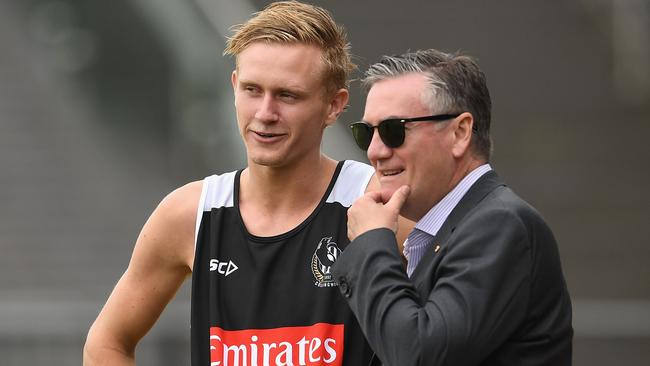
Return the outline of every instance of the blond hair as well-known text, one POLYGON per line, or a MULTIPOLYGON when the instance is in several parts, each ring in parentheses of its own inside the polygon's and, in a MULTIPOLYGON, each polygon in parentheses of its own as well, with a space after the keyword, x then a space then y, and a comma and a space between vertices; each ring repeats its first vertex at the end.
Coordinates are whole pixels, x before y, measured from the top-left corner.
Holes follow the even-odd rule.
POLYGON ((224 54, 237 57, 241 52, 254 42, 281 43, 299 43, 316 46, 321 49, 323 54, 322 58, 324 66, 324 80, 328 90, 335 90, 348 87, 348 80, 351 73, 356 67, 351 61, 350 48, 345 29, 336 23, 328 11, 319 7, 294 1, 282 1, 270 4, 261 11, 254 13, 253 17, 246 22, 232 27, 234 35, 228 38, 224 54))

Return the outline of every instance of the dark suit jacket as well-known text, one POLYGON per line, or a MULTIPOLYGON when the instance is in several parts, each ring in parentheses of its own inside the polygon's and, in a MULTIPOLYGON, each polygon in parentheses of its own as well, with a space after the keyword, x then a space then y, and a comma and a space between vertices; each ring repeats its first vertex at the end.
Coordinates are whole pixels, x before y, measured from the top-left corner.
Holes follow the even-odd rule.
POLYGON ((572 348, 571 303, 561 268, 557 245, 552 233, 536 210, 517 196, 501 182, 495 172, 491 171, 482 176, 470 189, 448 217, 410 279, 406 275, 393 232, 387 229, 372 230, 357 237, 338 258, 332 270, 339 283, 339 288, 355 314, 370 344, 383 364, 395 366, 418 365, 546 365, 553 366, 570 365, 572 348))

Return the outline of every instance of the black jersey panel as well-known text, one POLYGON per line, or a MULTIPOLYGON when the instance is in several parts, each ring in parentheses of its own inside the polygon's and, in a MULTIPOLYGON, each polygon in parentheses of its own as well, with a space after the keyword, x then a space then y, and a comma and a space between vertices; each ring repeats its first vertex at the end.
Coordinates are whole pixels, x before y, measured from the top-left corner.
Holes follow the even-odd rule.
MULTIPOLYGON (((347 208, 335 200, 326 200, 332 188, 331 184, 321 203, 307 221, 285 234, 268 238, 261 238, 250 235, 243 225, 237 204, 212 208, 202 214, 198 231, 192 285, 192 365, 207 365, 217 360, 222 365, 248 364, 241 361, 257 357, 258 364, 284 363, 290 357, 292 364, 326 364, 353 365, 367 365, 372 355, 354 316, 340 294, 330 273, 330 268, 341 252, 349 243, 347 236, 347 208)), ((338 176, 340 164, 332 183, 343 178, 338 176)), ((238 174, 233 183, 238 186, 238 174)), ((349 184, 366 184, 358 182, 349 184)))

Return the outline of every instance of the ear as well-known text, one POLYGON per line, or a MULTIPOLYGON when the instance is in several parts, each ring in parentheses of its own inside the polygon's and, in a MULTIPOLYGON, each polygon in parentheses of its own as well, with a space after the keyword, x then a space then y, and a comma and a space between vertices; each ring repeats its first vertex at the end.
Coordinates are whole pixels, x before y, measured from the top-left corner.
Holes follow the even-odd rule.
POLYGON ((335 123, 339 116, 343 112, 346 105, 349 99, 349 92, 346 88, 341 88, 334 93, 330 98, 330 101, 328 106, 327 115, 325 122, 325 128, 335 123))
POLYGON ((454 123, 452 153, 455 158, 460 158, 464 156, 469 149, 473 132, 473 128, 474 122, 473 117, 470 112, 465 112, 456 117, 456 123, 454 123))
POLYGON ((231 82, 233 90, 234 91, 236 90, 237 82, 237 70, 233 70, 231 76, 231 82))

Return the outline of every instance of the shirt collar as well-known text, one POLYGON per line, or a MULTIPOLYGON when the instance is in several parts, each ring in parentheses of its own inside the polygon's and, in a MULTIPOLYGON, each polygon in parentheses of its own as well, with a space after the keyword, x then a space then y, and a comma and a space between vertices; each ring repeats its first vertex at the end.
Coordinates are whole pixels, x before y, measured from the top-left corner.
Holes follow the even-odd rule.
POLYGON ((428 211, 417 223, 415 228, 424 231, 433 236, 435 236, 448 216, 458 203, 471 187, 479 178, 492 169, 490 165, 486 163, 474 169, 468 174, 441 200, 428 211))

